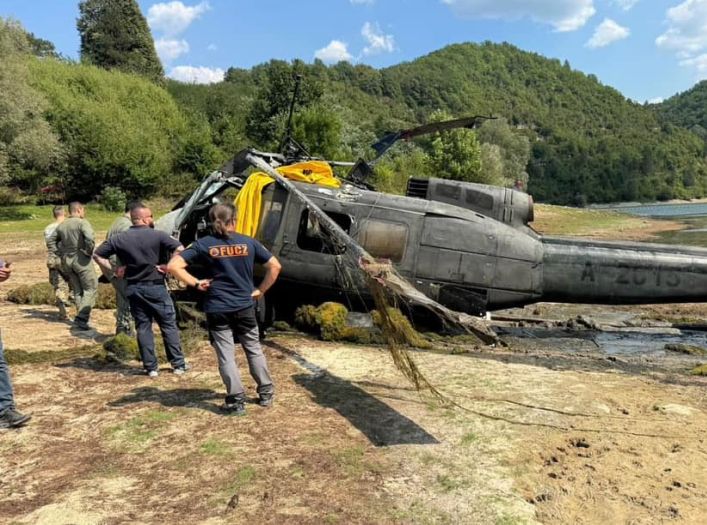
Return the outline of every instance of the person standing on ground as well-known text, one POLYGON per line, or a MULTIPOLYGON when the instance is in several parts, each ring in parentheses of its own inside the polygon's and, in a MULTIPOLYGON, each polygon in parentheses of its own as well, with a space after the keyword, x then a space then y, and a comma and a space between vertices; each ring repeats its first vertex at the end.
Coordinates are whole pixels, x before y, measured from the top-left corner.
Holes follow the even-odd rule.
POLYGON ((55 299, 56 304, 59 310, 60 319, 68 319, 66 307, 70 302, 70 286, 68 277, 63 273, 60 254, 55 250, 52 250, 49 245, 49 240, 56 229, 65 219, 65 212, 63 206, 54 206, 53 211, 54 221, 45 228, 44 233, 44 238, 48 249, 47 260, 47 266, 49 274, 49 281, 54 291, 55 299))
MULTIPOLYGON (((0 334, 0 428, 4 429, 11 428, 17 428, 26 424, 31 418, 31 416, 22 414, 16 410, 14 403, 14 398, 8 366, 4 354, 4 348, 0 334)), ((8 262, 7 266, 4 262, 0 261, 0 282, 4 282, 10 277, 12 270, 8 262)))
POLYGON ((76 304, 77 314, 74 320, 74 326, 80 330, 93 330, 89 325, 90 314, 96 299, 98 281, 91 257, 95 244, 95 238, 93 230, 90 224, 85 218, 85 208, 80 202, 70 202, 69 207, 69 213, 70 217, 61 223, 50 236, 47 242, 50 251, 54 251, 60 254, 62 263, 62 268, 70 281, 76 304))
POLYGON ((246 354, 250 372, 256 382, 260 405, 266 407, 273 403, 274 387, 260 343, 254 304, 275 282, 281 269, 279 261, 256 240, 235 232, 236 209, 231 204, 217 204, 210 209, 209 214, 214 234, 197 240, 170 261, 168 271, 183 282, 207 294, 204 303, 211 343, 216 352, 219 364, 219 371, 227 390, 226 398, 222 410, 237 415, 245 415, 245 395, 235 358, 235 338, 239 340, 246 354), (194 263, 199 263, 207 268, 212 278, 207 280, 199 280, 187 271, 187 266, 194 263), (254 263, 263 264, 267 274, 256 289, 253 280, 254 263))
MULTIPOLYGON (((133 324, 127 292, 127 282, 119 269, 124 265, 117 256, 113 255, 109 259, 111 266, 110 272, 102 268, 104 275, 111 282, 116 294, 116 335, 122 333, 132 337, 134 335, 133 324)), ((130 214, 133 209, 144 207, 142 203, 138 201, 129 201, 125 207, 125 213, 116 219, 112 224, 107 234, 106 241, 128 230, 132 227, 132 222, 130 218, 130 214)))
POLYGON ((181 244, 166 233, 154 229, 154 222, 150 208, 139 206, 130 211, 132 226, 126 231, 114 236, 107 240, 96 249, 94 258, 103 269, 110 269, 110 262, 106 259, 115 254, 125 266, 124 278, 127 282, 126 292, 136 327, 139 350, 144 369, 150 377, 157 377, 159 373, 152 330, 152 320, 156 321, 161 331, 167 356, 175 374, 184 374, 188 369, 182 352, 174 305, 165 283, 166 263, 174 252, 182 249, 181 244))

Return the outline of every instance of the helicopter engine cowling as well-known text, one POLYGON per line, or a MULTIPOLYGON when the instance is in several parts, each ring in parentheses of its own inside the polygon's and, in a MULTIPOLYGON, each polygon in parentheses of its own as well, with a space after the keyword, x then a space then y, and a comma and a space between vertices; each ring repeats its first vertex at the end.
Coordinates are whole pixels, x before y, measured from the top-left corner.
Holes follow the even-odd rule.
POLYGON ((467 209, 515 227, 527 226, 534 219, 533 200, 531 196, 523 192, 507 188, 482 184, 435 178, 421 179, 412 178, 408 182, 406 195, 433 201, 443 202, 467 209))

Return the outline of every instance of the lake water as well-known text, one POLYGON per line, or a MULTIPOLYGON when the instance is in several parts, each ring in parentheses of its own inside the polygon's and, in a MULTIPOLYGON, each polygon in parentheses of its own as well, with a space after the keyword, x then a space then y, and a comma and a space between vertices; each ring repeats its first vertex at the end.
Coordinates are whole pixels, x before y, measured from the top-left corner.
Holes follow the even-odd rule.
POLYGON ((615 206, 603 208, 638 216, 666 219, 675 219, 686 224, 686 229, 679 231, 664 232, 658 235, 658 239, 651 241, 660 243, 690 245, 707 247, 707 203, 696 203, 692 204, 662 204, 615 206))

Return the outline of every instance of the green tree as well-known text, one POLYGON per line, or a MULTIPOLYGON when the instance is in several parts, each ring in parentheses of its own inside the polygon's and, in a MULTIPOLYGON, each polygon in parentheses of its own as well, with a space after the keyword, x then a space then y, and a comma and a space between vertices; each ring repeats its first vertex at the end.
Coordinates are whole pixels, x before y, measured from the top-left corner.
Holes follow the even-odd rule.
POLYGON ((64 143, 68 158, 65 174, 67 193, 75 197, 93 198, 108 186, 118 188, 132 196, 148 196, 163 187, 169 187, 173 182, 173 175, 188 170, 200 170, 199 176, 203 175, 203 170, 213 168, 212 147, 208 127, 197 118, 190 120, 178 106, 166 90, 139 76, 104 70, 93 66, 60 62, 52 60, 33 60, 31 68, 33 83, 47 98, 50 104, 45 113, 52 127, 64 143))
POLYGON ((306 65, 300 61, 295 61, 291 64, 286 62, 273 60, 260 70, 256 69, 253 73, 257 83, 261 87, 247 117, 246 124, 246 132, 259 146, 273 148, 277 145, 284 132, 284 127, 294 91, 296 79, 298 75, 302 77, 295 108, 297 112, 317 102, 321 97, 323 90, 321 83, 312 75, 308 73, 306 65))
MULTIPOLYGON (((478 182, 482 181, 481 166, 481 147, 474 132, 467 129, 455 129, 434 134, 429 144, 431 166, 437 177, 470 182, 478 182)), ((452 117, 444 111, 434 111, 430 118, 431 122, 448 120, 452 117)))
POLYGON ((84 0, 79 4, 80 14, 77 23, 81 41, 81 61, 107 69, 117 69, 125 72, 138 74, 155 81, 161 80, 165 74, 155 49, 154 42, 146 21, 140 10, 136 0, 84 0))
POLYGON ((0 18, 0 62, 4 65, 0 69, 0 183, 11 183, 31 192, 36 190, 62 164, 64 151, 58 139, 42 115, 48 106, 46 99, 29 85, 30 75, 28 66, 33 59, 30 54, 32 50, 31 42, 26 33, 18 23, 0 18))
POLYGON ((530 144, 528 138, 522 134, 513 132, 505 119, 499 118, 485 121, 477 131, 477 137, 482 144, 497 145, 502 167, 501 177, 496 179, 499 185, 513 186, 518 180, 525 188, 528 180, 528 175, 526 171, 530 155, 530 144))

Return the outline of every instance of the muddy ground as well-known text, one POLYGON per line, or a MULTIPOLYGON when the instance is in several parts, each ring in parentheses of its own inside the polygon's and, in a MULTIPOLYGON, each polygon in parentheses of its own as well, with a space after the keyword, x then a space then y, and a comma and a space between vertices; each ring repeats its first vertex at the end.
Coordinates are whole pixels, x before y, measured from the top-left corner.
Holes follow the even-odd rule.
MULTIPOLYGON (((707 379, 687 374, 701 357, 605 351, 599 333, 585 324, 620 324, 641 337, 668 321, 707 324, 704 305, 603 309, 545 304, 497 314, 492 321, 507 329, 507 347, 478 349, 459 339, 437 342, 438 351, 413 353, 423 371, 453 405, 414 391, 396 371, 385 348, 326 343, 295 333, 274 335, 265 349, 277 384, 276 404, 268 410, 249 403, 247 417, 233 418, 218 413, 223 390, 208 343, 193 343, 193 371, 181 378, 164 369, 156 381, 140 375, 137 362, 127 365, 102 362, 86 347, 95 341, 75 337, 50 307, 0 304, 0 324, 8 354, 18 350, 50 356, 41 363, 12 365, 18 408, 34 415, 29 427, 0 434, 0 523, 491 523, 702 523, 707 492, 707 379), (579 332, 548 323, 584 316, 579 332), (52 361, 51 351, 77 349, 76 357, 52 361)), ((45 279, 41 239, 19 234, 3 234, 4 257, 15 264, 15 273, 2 289, 45 279)), ((97 341, 112 332, 112 312, 96 311, 97 341)), ((256 395, 248 377, 249 396, 256 395)))

